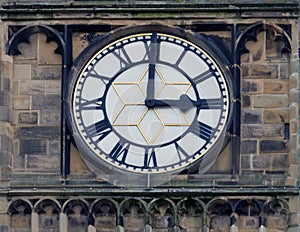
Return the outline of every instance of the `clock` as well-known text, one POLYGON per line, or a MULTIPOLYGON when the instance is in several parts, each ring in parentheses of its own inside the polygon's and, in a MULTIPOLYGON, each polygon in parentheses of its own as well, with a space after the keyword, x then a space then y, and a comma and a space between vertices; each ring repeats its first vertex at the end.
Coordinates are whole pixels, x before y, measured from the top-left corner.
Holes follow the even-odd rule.
POLYGON ((99 176, 108 176, 109 181, 118 185, 134 185, 151 186, 160 184, 182 171, 198 165, 206 159, 205 165, 199 166, 206 170, 214 162, 208 157, 215 157, 222 146, 227 129, 230 122, 231 108, 231 92, 230 74, 226 68, 226 60, 222 54, 218 54, 212 42, 200 35, 196 36, 184 30, 160 25, 143 25, 119 29, 97 39, 76 59, 70 73, 70 80, 68 96, 68 121, 78 149, 84 161, 99 176))

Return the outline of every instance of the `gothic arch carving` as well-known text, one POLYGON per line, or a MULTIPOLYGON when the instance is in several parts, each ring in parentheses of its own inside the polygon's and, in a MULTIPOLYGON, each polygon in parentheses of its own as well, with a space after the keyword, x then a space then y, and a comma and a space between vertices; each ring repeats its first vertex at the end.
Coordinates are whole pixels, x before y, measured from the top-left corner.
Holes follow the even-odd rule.
POLYGON ((147 206, 145 202, 139 199, 131 198, 130 199, 126 199, 120 203, 120 224, 123 226, 125 231, 137 230, 138 229, 139 231, 143 231, 145 226, 148 222, 148 218, 147 209, 146 211, 147 206))
POLYGON ((58 54, 62 54, 65 43, 63 39, 61 34, 55 29, 51 27, 44 25, 35 25, 31 26, 27 26, 22 28, 15 33, 10 36, 7 46, 7 53, 10 55, 17 55, 21 54, 21 53, 18 47, 20 43, 25 43, 30 44, 29 37, 32 35, 36 33, 42 33, 46 35, 46 41, 47 43, 52 42, 56 42, 58 46, 55 50, 54 52, 58 54))
POLYGON ((257 199, 252 198, 254 199, 244 199, 240 200, 235 204, 234 209, 234 214, 236 218, 236 223, 238 227, 238 228, 242 228, 247 229, 250 231, 254 231, 258 230, 261 225, 262 220, 263 208, 263 202, 257 199))
POLYGON ((42 199, 36 203, 34 207, 34 211, 38 214, 39 220, 39 228, 42 229, 49 229, 57 231, 59 228, 59 217, 61 210, 59 203, 55 200, 49 199, 42 199))
POLYGON ((10 225, 12 229, 21 230, 25 232, 29 232, 31 229, 31 220, 32 208, 33 208, 32 204, 28 201, 20 199, 17 200, 11 203, 8 209, 8 213, 10 216, 10 225))
POLYGON ((232 203, 226 198, 215 198, 217 199, 213 199, 207 203, 207 207, 208 225, 209 229, 222 231, 226 232, 230 230, 230 227, 232 223, 233 207, 232 203))
POLYGON ((191 230, 192 231, 202 231, 203 226, 205 221, 204 216, 206 211, 204 202, 196 198, 188 198, 182 200, 178 202, 177 207, 177 211, 178 223, 179 227, 187 230, 187 231, 191 230))
POLYGON ((283 53, 290 53, 291 51, 291 39, 289 29, 282 26, 274 24, 266 24, 262 22, 258 22, 248 27, 244 30, 243 31, 239 31, 238 36, 236 41, 236 45, 235 49, 239 57, 241 54, 249 52, 249 51, 246 47, 246 42, 249 41, 257 41, 257 36, 259 32, 264 31, 268 31, 272 33, 274 42, 275 41, 281 41, 283 44, 281 51, 283 53))
POLYGON ((89 220, 89 205, 85 200, 79 199, 71 199, 64 204, 63 211, 66 214, 68 222, 68 231, 86 231, 88 226, 89 220))
POLYGON ((92 224, 98 230, 96 231, 101 231, 101 229, 112 230, 114 229, 117 224, 118 207, 118 203, 111 199, 103 198, 98 200, 97 200, 92 204, 91 209, 91 215, 92 221, 88 224, 92 224))
POLYGON ((266 225, 264 225, 268 228, 276 230, 286 230, 290 219, 290 211, 288 205, 286 201, 282 199, 275 198, 265 204, 264 211, 264 220, 266 225))
POLYGON ((150 202, 150 203, 148 207, 150 215, 149 216, 149 224, 151 225, 153 229, 162 230, 168 230, 166 229, 172 230, 173 228, 177 223, 175 216, 176 212, 176 207, 174 203, 174 202, 169 199, 155 199, 150 202))

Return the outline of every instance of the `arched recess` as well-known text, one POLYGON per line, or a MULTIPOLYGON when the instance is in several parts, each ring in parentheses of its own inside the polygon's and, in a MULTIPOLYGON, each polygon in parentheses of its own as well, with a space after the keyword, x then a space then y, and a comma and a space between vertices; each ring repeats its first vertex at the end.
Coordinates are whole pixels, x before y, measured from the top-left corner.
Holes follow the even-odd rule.
POLYGON ((63 49, 65 45, 65 43, 62 36, 58 31, 51 27, 44 25, 35 25, 31 26, 27 26, 22 28, 12 35, 8 42, 7 47, 7 54, 12 55, 17 55, 21 54, 21 53, 18 47, 20 43, 25 43, 30 44, 29 37, 32 35, 36 33, 42 33, 46 35, 46 42, 48 43, 52 42, 56 42, 58 46, 54 52, 58 54, 62 54, 63 56, 63 49))
POLYGON ((234 213, 236 216, 236 220, 237 218, 236 224, 239 229, 247 229, 247 231, 252 232, 257 232, 260 226, 261 226, 262 218, 263 206, 263 202, 257 199, 252 198, 254 199, 243 199, 237 202, 234 207, 234 213))
POLYGON ((286 201, 282 199, 277 198, 273 198, 271 201, 266 203, 264 207, 264 223, 267 225, 263 225, 271 230, 286 231, 287 231, 289 223, 290 217, 290 212, 289 207, 286 201))
POLYGON ((228 199, 224 198, 216 198, 207 203, 207 218, 208 218, 207 222, 207 226, 209 229, 209 231, 219 231, 228 232, 230 231, 230 227, 232 223, 232 219, 233 207, 231 203, 228 199))
POLYGON ((120 203, 120 224, 124 229, 126 231, 144 231, 144 229, 146 225, 148 216, 147 213, 146 207, 146 203, 140 199, 136 199, 132 198, 130 199, 126 199, 120 203))
POLYGON ((97 232, 100 231, 114 232, 117 224, 118 207, 118 203, 111 199, 104 198, 94 201, 91 207, 91 212, 90 212, 92 219, 90 222, 95 228, 97 232))
POLYGON ((59 203, 57 201, 49 199, 42 199, 36 203, 34 207, 34 211, 38 214, 39 222, 39 230, 40 232, 47 231, 51 230, 51 232, 59 231, 59 217, 61 210, 59 203))
POLYGON ((89 219, 89 205, 85 200, 79 199, 71 199, 65 203, 63 207, 63 212, 67 217, 67 230, 68 232, 79 231, 87 231, 89 219))
POLYGON ((66 178, 70 173, 70 140, 67 138, 70 134, 69 129, 65 120, 65 102, 67 90, 67 78, 69 70, 73 60, 72 53, 72 41, 71 30, 67 25, 61 26, 34 25, 30 25, 14 30, 10 28, 9 33, 9 40, 7 44, 6 49, 7 54, 13 56, 21 54, 18 46, 22 43, 30 44, 30 36, 37 33, 41 33, 46 35, 46 43, 54 42, 58 45, 54 52, 62 56, 61 70, 62 68, 61 89, 61 131, 61 147, 60 145, 61 153, 61 165, 60 163, 62 177, 66 178))
MULTIPOLYGON (((263 42, 258 36, 263 32, 267 32, 269 34, 268 38, 276 44, 278 50, 280 47, 280 54, 289 54, 291 51, 291 30, 290 25, 278 25, 270 23, 260 21, 251 25, 247 24, 238 24, 233 27, 234 40, 233 47, 234 52, 232 57, 233 69, 233 73, 234 81, 233 79, 234 99, 233 105, 234 107, 233 118, 235 119, 233 122, 233 141, 232 154, 240 154, 241 142, 240 133, 241 135, 241 119, 242 103, 245 105, 250 104, 250 97, 242 95, 241 87, 242 83, 241 79, 243 70, 241 64, 242 55, 250 53, 249 49, 247 47, 247 43, 252 42, 263 42)), ((232 157, 235 159, 236 168, 237 172, 240 168, 239 163, 240 156, 236 155, 232 157)), ((261 66, 263 70, 265 66, 261 66)))
POLYGON ((238 32, 238 36, 236 40, 235 51, 236 49, 237 59, 241 54, 249 52, 249 51, 246 47, 247 40, 248 41, 257 41, 257 36, 259 32, 264 31, 269 31, 273 36, 273 41, 280 41, 283 43, 281 51, 283 53, 290 53, 291 51, 291 40, 290 33, 287 29, 275 24, 267 24, 262 22, 258 22, 238 32))
POLYGON ((24 200, 18 199, 10 204, 8 211, 8 213, 10 216, 10 226, 12 229, 12 231, 17 231, 30 232, 31 230, 31 217, 33 205, 29 202, 24 200))
POLYGON ((155 230, 159 231, 168 230, 172 231, 174 226, 177 225, 176 216, 175 218, 176 212, 176 207, 173 201, 170 200, 166 198, 162 199, 155 199, 150 202, 148 206, 149 216, 149 224, 152 228, 155 232, 155 230))
POLYGON ((178 223, 179 227, 187 231, 202 231, 203 228, 205 224, 205 217, 204 219, 205 213, 205 205, 203 202, 196 198, 188 198, 182 200, 178 202, 177 207, 177 211, 178 223))

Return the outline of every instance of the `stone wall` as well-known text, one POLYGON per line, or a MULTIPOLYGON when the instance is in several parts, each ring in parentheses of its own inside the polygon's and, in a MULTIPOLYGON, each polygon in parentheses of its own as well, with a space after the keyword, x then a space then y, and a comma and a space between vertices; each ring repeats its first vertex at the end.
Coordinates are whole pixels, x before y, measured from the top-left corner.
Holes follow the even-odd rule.
POLYGON ((1 9, 0 37, 1 53, 0 70, 0 231, 116 231, 201 231, 237 231, 241 232, 264 231, 284 231, 295 232, 299 230, 299 176, 298 172, 299 132, 299 47, 300 42, 299 15, 299 3, 295 1, 267 3, 263 1, 255 1, 251 4, 239 1, 234 4, 220 4, 219 2, 183 1, 166 2, 162 1, 129 1, 109 1, 100 3, 95 1, 52 1, 32 3, 28 1, 3 1, 1 9), (221 41, 230 53, 239 55, 230 68, 240 81, 240 90, 233 102, 241 107, 240 114, 234 116, 240 130, 232 127, 228 134, 228 143, 211 169, 204 175, 182 173, 172 181, 153 189, 123 189, 109 184, 101 177, 95 176, 83 163, 69 135, 66 140, 71 142, 70 173, 64 177, 62 156, 65 146, 62 136, 62 80, 64 69, 62 52, 57 40, 36 25, 44 25, 57 31, 66 39, 66 25, 71 32, 73 61, 95 37, 120 27, 146 23, 157 23, 184 28, 195 33, 202 33, 217 41, 221 41), (20 33, 25 28, 31 33, 20 33), (240 131, 240 135, 233 132, 240 131), (14 40, 17 45, 11 44, 14 40))

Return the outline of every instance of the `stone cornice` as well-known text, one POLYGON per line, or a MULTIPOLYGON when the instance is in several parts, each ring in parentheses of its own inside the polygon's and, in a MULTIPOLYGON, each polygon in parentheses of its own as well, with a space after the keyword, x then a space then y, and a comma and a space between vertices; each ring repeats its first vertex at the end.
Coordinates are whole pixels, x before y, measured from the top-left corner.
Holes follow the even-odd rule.
POLYGON ((220 18, 229 17, 233 18, 242 17, 248 18, 259 17, 269 17, 284 18, 299 17, 299 3, 297 0, 279 1, 263 1, 255 0, 250 2, 241 0, 237 1, 230 1, 230 3, 220 3, 220 1, 159 1, 106 1, 70 1, 66 0, 58 1, 36 1, 35 3, 25 0, 13 1, 3 0, 0 11, 2 20, 14 20, 63 19, 88 19, 111 18, 117 19, 132 18, 136 19, 163 18, 169 19, 176 18, 220 18))

